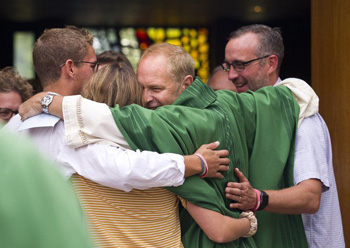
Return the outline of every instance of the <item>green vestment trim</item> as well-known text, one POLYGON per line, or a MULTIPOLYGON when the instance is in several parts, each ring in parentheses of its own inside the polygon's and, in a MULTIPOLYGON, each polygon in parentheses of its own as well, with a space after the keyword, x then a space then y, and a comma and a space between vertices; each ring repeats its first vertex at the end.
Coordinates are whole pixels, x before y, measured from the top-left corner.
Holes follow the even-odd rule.
MULTIPOLYGON (((225 198, 224 192, 227 182, 237 180, 234 174, 234 167, 238 167, 250 181, 253 187, 260 189, 281 189, 293 185, 293 173, 295 134, 299 112, 299 106, 288 88, 282 86, 278 87, 265 87, 256 92, 238 94, 228 91, 213 91, 197 77, 194 82, 183 92, 173 105, 163 106, 154 111, 145 109, 136 105, 131 105, 120 109, 116 105, 111 111, 120 130, 129 144, 133 149, 150 150, 156 151, 161 153, 170 152, 186 155, 194 153, 198 147, 205 143, 220 141, 220 149, 229 149, 230 168, 229 172, 224 173, 225 179, 201 179, 197 176, 188 177, 182 186, 169 188, 169 190, 195 204, 238 219, 239 211, 229 209, 229 200, 225 198)), ((186 212, 181 215, 183 242, 185 247, 257 247, 261 248, 288 247, 307 247, 304 229, 300 215, 282 215, 262 212, 258 213, 258 231, 254 238, 242 238, 236 241, 224 244, 216 244, 209 240, 205 234, 186 212)))

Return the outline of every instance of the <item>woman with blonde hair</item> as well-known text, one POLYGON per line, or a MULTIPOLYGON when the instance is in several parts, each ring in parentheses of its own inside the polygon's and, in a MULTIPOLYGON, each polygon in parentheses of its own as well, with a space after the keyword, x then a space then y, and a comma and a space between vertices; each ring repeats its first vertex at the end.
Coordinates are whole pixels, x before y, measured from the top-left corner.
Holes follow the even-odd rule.
POLYGON ((91 77, 89 81, 85 84, 81 94, 84 97, 97 102, 105 103, 109 106, 113 106, 118 103, 120 107, 134 103, 139 105, 143 105, 142 96, 142 86, 137 82, 137 78, 135 73, 132 67, 125 63, 120 62, 118 63, 112 63, 101 69, 91 77))
MULTIPOLYGON (((178 214, 173 215, 174 207, 169 205, 172 193, 164 188, 154 188, 142 190, 133 189, 129 192, 109 188, 93 182, 76 174, 73 178, 73 183, 88 217, 94 239, 100 247, 178 247, 183 245, 177 239, 180 231, 178 214)), ((122 62, 110 64, 96 72, 85 85, 82 92, 82 96, 91 100, 104 103, 111 107, 118 103, 120 107, 134 103, 142 105, 142 87, 137 81, 136 75, 130 66, 122 62)), ((208 237, 215 242, 222 243, 232 241, 243 236, 248 237, 255 234, 257 227, 257 222, 255 217, 252 213, 243 215, 241 219, 230 218, 214 211, 202 208, 180 199, 184 206, 204 231, 208 237)))

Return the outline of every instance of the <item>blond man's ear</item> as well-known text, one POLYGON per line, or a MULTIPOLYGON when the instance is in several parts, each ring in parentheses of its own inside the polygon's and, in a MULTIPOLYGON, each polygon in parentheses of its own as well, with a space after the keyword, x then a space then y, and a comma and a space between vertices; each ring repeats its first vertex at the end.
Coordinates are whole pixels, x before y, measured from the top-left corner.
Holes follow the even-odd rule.
POLYGON ((193 76, 189 75, 187 75, 184 79, 182 83, 183 90, 184 90, 191 85, 193 81, 194 81, 193 76))

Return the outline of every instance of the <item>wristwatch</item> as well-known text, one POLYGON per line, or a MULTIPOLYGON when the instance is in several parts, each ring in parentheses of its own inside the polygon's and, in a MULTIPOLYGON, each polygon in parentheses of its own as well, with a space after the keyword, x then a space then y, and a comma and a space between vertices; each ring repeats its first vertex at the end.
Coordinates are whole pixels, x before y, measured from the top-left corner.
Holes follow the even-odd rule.
POLYGON ((53 100, 54 94, 50 93, 49 93, 43 97, 41 101, 42 108, 44 113, 49 114, 48 108, 51 103, 53 100))
POLYGON ((261 193, 260 198, 260 205, 258 209, 256 210, 260 211, 258 210, 263 210, 268 204, 269 199, 269 195, 265 192, 266 191, 260 190, 261 193))

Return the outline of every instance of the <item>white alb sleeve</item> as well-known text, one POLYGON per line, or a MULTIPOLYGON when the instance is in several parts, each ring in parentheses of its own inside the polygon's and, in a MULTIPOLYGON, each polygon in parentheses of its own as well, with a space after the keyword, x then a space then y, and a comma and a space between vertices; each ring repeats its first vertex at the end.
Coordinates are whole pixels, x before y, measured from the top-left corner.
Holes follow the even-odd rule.
POLYGON ((70 147, 75 148, 90 144, 99 142, 111 144, 116 143, 120 146, 126 148, 130 148, 117 126, 110 110, 106 104, 100 103, 85 99, 79 95, 77 96, 70 96, 64 97, 62 105, 65 127, 65 134, 67 143, 70 147))

